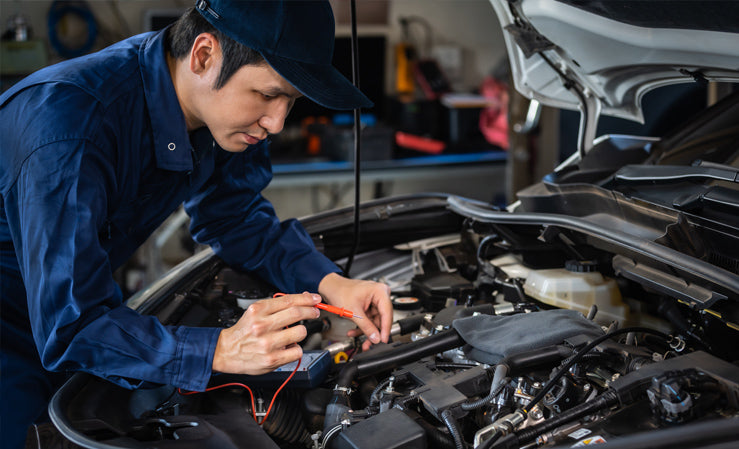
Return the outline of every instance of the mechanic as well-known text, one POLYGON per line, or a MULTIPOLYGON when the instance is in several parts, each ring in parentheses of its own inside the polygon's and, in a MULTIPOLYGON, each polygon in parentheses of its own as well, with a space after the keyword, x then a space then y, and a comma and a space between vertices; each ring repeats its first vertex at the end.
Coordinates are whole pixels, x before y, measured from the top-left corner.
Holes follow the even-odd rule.
POLYGON ((319 315, 314 305, 323 297, 328 303, 364 313, 351 335, 367 334, 364 348, 389 338, 392 310, 387 285, 340 276, 340 269, 315 249, 311 239, 295 219, 280 223, 270 203, 260 193, 272 178, 266 138, 280 131, 293 102, 302 95, 328 108, 344 110, 371 106, 371 102, 331 65, 335 28, 329 1, 305 2, 202 0, 165 31, 132 37, 94 54, 45 68, 21 81, 0 97, 1 160, 0 165, 0 247, 2 448, 19 448, 38 429, 30 423, 44 422, 50 397, 71 372, 84 371, 131 389, 151 384, 165 384, 202 392, 213 372, 259 375, 302 357, 298 343, 307 335, 304 326, 285 327, 319 315), (191 218, 191 233, 198 242, 210 245, 227 264, 256 273, 284 291, 298 293, 253 304, 232 329, 163 326, 154 316, 142 316, 125 306, 112 274, 182 202, 191 218))

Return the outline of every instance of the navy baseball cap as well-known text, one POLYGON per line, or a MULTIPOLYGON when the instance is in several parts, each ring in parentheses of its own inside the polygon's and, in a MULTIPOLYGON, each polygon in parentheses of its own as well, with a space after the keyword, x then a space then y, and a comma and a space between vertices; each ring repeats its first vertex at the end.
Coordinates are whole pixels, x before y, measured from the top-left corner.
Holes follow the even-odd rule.
POLYGON ((259 52, 270 66, 306 97, 327 108, 341 110, 348 110, 363 107, 370 107, 374 104, 332 65, 335 25, 333 13, 328 0, 196 0, 196 8, 203 17, 217 29, 232 39, 259 52))

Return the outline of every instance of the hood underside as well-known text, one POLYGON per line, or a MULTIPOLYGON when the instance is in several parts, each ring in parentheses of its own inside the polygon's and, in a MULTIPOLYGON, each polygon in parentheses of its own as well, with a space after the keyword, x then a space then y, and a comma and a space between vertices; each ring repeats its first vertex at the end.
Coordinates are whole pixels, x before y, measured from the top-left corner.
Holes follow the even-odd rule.
POLYGON ((689 82, 735 82, 739 80, 739 30, 729 17, 739 17, 739 4, 731 2, 691 1, 622 1, 616 2, 561 0, 491 0, 503 30, 516 89, 522 94, 549 106, 568 109, 578 109, 585 103, 597 104, 596 115, 604 114, 642 122, 641 99, 646 92, 665 85, 689 82))

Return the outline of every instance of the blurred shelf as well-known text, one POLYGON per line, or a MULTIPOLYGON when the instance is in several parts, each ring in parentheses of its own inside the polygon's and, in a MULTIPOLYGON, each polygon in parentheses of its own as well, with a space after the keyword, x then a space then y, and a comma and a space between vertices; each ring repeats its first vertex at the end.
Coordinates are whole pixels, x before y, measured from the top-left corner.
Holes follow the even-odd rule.
MULTIPOLYGON (((504 163, 508 154, 504 151, 487 151, 476 153, 444 154, 429 156, 423 156, 391 160, 363 161, 361 167, 363 181, 375 182, 439 177, 447 177, 491 172, 490 167, 504 163)), ((283 163, 276 162, 273 167, 274 178, 269 187, 287 187, 352 181, 354 177, 354 164, 350 161, 315 161, 313 162, 283 163)))

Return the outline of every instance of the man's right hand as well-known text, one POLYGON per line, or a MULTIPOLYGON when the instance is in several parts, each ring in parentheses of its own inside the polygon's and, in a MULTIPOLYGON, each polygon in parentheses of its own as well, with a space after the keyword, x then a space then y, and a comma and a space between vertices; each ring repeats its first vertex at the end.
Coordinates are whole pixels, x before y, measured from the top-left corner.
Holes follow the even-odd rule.
POLYGON ((221 331, 216 348, 212 366, 214 372, 255 375, 267 373, 285 364, 302 358, 302 348, 297 344, 307 336, 306 328, 301 325, 285 328, 301 320, 319 318, 320 310, 314 307, 322 300, 319 294, 302 293, 282 296, 278 298, 259 301, 251 305, 233 327, 221 331))

